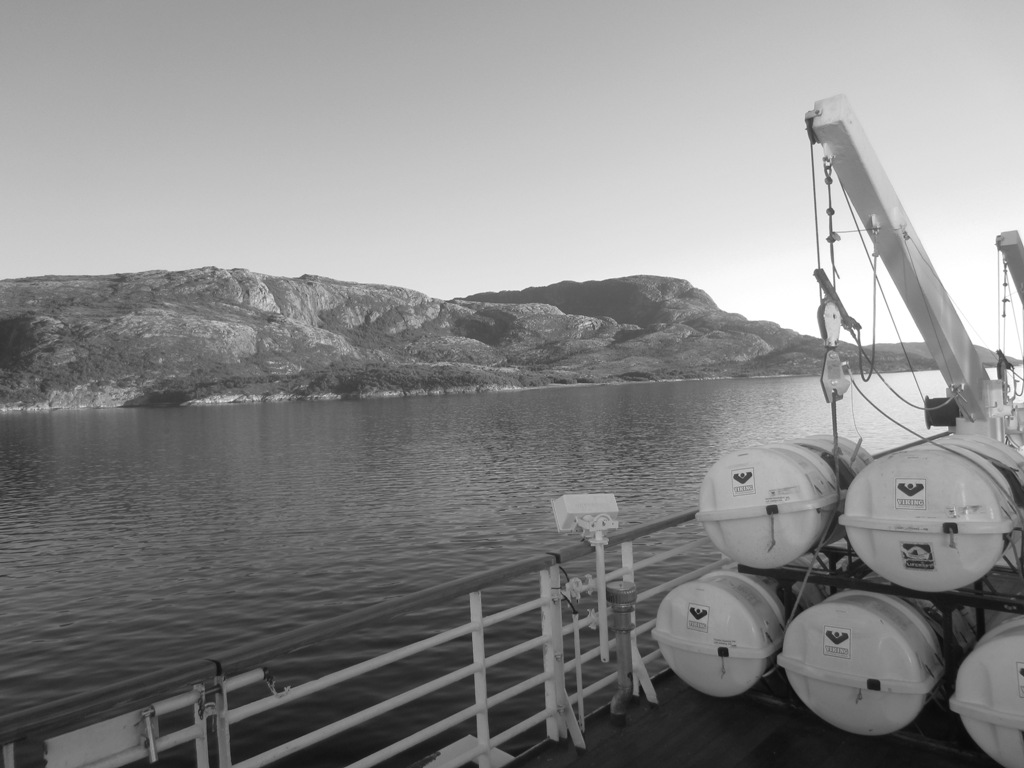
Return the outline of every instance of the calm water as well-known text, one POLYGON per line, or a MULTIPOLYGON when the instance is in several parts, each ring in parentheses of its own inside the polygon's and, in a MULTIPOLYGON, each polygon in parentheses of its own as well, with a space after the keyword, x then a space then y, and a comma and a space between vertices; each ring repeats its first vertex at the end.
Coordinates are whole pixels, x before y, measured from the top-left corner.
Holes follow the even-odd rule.
MULTIPOLYGON (((831 432, 831 417, 815 378, 641 384, 427 398, 162 409, 0 414, 0 711, 19 709, 171 663, 198 659, 275 631, 336 615, 341 609, 404 593, 567 543, 554 529, 549 500, 567 492, 609 492, 617 495, 621 519, 641 522, 693 505, 704 470, 723 452, 755 444, 831 432)), ((914 439, 874 413, 860 397, 840 403, 841 434, 856 440, 855 424, 872 452, 914 439)), ((868 392, 921 432, 924 418, 873 386, 868 392)), ((944 391, 937 373, 924 374, 925 393, 937 397, 944 391)), ((916 400, 916 386, 907 374, 888 380, 916 400)))

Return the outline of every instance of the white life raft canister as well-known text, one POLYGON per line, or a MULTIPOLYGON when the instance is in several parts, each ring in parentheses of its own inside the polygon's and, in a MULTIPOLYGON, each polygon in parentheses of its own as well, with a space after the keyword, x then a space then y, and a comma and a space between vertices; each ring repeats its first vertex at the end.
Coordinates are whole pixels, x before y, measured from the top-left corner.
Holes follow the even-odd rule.
POLYGON ((852 733, 876 735, 894 732, 910 724, 919 714, 931 692, 942 678, 943 664, 938 637, 920 611, 897 597, 847 589, 800 613, 789 625, 778 660, 796 694, 817 715, 838 728, 852 733))
POLYGON ((954 436, 944 440, 940 446, 920 446, 900 451, 877 460, 857 476, 851 484, 840 520, 855 551, 873 571, 899 585, 921 591, 944 591, 964 587, 984 577, 1002 557, 1010 535, 1020 518, 1013 487, 1023 475, 1024 459, 999 442, 987 438, 954 436))
POLYGON ((1024 768, 1024 742, 1020 733, 1024 730, 1024 616, 1008 619, 989 630, 962 663, 957 675, 955 693, 950 699, 950 709, 959 715, 969 735, 984 752, 1003 766, 1015 768, 1024 768))
POLYGON ((831 540, 843 534, 836 524, 841 490, 851 478, 866 467, 872 458, 846 438, 839 439, 841 464, 844 470, 838 479, 830 461, 833 437, 813 436, 788 442, 754 447, 724 455, 710 469, 702 481, 697 519, 701 522, 712 543, 724 554, 741 564, 756 568, 772 568, 786 565, 812 548, 823 538, 831 540))
POLYGON ((774 591, 774 583, 770 580, 730 571, 714 571, 697 580, 682 584, 667 594, 659 608, 656 625, 652 632, 664 657, 674 672, 693 688, 712 696, 727 697, 746 692, 765 673, 783 641, 783 605, 774 591))

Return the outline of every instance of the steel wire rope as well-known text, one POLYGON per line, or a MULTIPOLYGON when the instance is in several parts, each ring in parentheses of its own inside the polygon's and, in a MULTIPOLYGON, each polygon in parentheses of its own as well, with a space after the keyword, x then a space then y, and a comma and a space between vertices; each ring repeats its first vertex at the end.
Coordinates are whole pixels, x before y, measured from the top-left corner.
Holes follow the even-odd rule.
MULTIPOLYGON (((906 399, 895 390, 875 367, 877 319, 877 294, 881 295, 911 373, 921 399, 925 400, 917 374, 892 313, 891 307, 877 274, 877 257, 873 256, 867 247, 864 237, 864 228, 857 225, 857 218, 850 199, 840 177, 839 183, 852 220, 856 228, 844 232, 856 232, 872 270, 872 329, 871 354, 869 358, 865 353, 860 334, 853 331, 849 331, 857 344, 861 378, 864 382, 868 382, 873 374, 878 374, 879 378, 892 393, 900 400, 909 406, 924 411, 939 410, 955 399, 955 395, 935 406, 919 406, 906 399), (863 373, 863 364, 866 357, 870 362, 868 374, 863 373)), ((831 216, 834 212, 831 202, 831 165, 826 162, 826 182, 829 187, 830 240, 830 251, 832 255, 833 277, 834 284, 836 276, 834 253, 834 239, 832 235, 839 232, 831 227, 831 216)), ((919 437, 913 430, 901 424, 884 412, 861 392, 862 396, 880 413, 898 426, 919 437)), ((924 262, 931 268, 933 276, 945 290, 943 283, 926 256, 919 250, 914 242, 915 249, 924 262)), ((926 304, 930 321, 934 329, 936 319, 930 307, 926 304)), ((817 206, 815 193, 815 212, 816 238, 820 239, 817 224, 817 206)), ((950 295, 950 300, 959 315, 963 314, 950 295)), ((816 184, 815 176, 812 172, 812 184, 816 184)), ((818 262, 820 269, 820 244, 818 244, 819 257, 818 262)), ((904 237, 904 244, 910 238, 904 237)))
POLYGON ((921 259, 922 263, 929 269, 932 276, 939 284, 945 292, 957 315, 966 326, 972 331, 984 342, 986 336, 976 328, 965 313, 956 302, 952 295, 946 288, 942 280, 931 261, 927 257, 923 250, 921 250, 916 241, 904 237, 904 242, 912 242, 915 250, 921 259))
MULTIPOLYGON (((1002 311, 997 310, 997 334, 1000 351, 1006 349, 1007 343, 1006 320, 1006 305, 1009 304, 1015 332, 1018 349, 1024 351, 1024 344, 1021 337, 1021 328, 1017 321, 1016 310, 1016 304, 1013 298, 1013 294, 1009 289, 1008 266, 1005 259, 997 259, 997 293, 998 305, 1002 305, 1002 311)), ((1017 393, 1015 388, 1013 393, 1017 396, 1023 393, 1017 393)), ((1019 378, 1014 374, 1014 379, 1019 378)))
POLYGON ((829 254, 831 269, 831 281, 834 287, 838 281, 838 272, 836 267, 835 254, 835 242, 839 239, 834 230, 833 223, 834 209, 832 195, 832 157, 823 157, 823 164, 825 171, 825 181, 827 193, 827 207, 826 211, 828 218, 829 235, 825 238, 829 245, 829 254))
POLYGON ((900 428, 908 432, 920 440, 925 440, 926 438, 916 432, 887 413, 867 396, 859 386, 855 380, 850 380, 854 388, 869 405, 885 418, 900 428))
MULTIPOLYGON (((957 399, 956 395, 952 395, 939 404, 932 406, 921 406, 907 399, 894 389, 882 373, 875 368, 875 356, 876 346, 875 335, 877 327, 877 295, 881 295, 921 399, 925 400, 918 377, 901 336, 889 303, 877 274, 877 258, 871 254, 864 239, 864 228, 856 225, 858 220, 850 199, 840 177, 839 182, 851 219, 855 225, 855 229, 849 230, 857 233, 863 250, 872 270, 873 295, 872 300, 872 352, 869 358, 870 362, 869 372, 866 377, 863 372, 863 362, 865 355, 859 332, 850 331, 857 344, 861 369, 861 378, 864 383, 868 382, 872 375, 876 375, 895 397, 909 407, 926 412, 941 410, 957 399)), ((887 413, 875 403, 852 381, 855 389, 872 407, 888 420, 921 440, 928 440, 887 413)), ((831 204, 831 188, 830 190, 829 204, 830 226, 830 234, 836 232, 831 225, 831 217, 834 213, 831 204)), ((830 165, 826 164, 826 179, 830 189, 831 182, 830 165)), ((932 266, 934 277, 942 283, 932 266)), ((835 419, 835 405, 833 401, 833 419, 835 419)), ((934 323, 934 317, 929 309, 929 313, 934 323)), ((830 237, 830 245, 834 244, 834 240, 830 237)), ((834 430, 838 430, 834 423, 834 430)))
MULTIPOLYGON (((849 400, 850 406, 850 411, 853 428, 855 432, 862 441, 864 439, 857 423, 854 405, 854 398, 852 395, 849 400)), ((859 393, 859 389, 855 387, 854 390, 854 394, 859 393)))
MULTIPOLYGON (((1006 336, 1006 304, 1010 302, 1009 294, 1008 267, 1005 259, 997 258, 996 263, 997 301, 997 340, 1001 348, 1005 348, 1006 336)), ((997 254, 999 254, 998 243, 996 245, 997 254)))
MULTIPOLYGON (((861 381, 866 382, 876 374, 886 387, 900 400, 909 406, 923 411, 938 410, 944 407, 954 398, 949 398, 937 406, 920 406, 908 400, 898 393, 875 366, 877 319, 877 295, 881 295, 911 374, 921 400, 925 400, 917 374, 897 325, 890 305, 877 273, 877 257, 873 256, 868 248, 863 235, 864 231, 863 227, 857 226, 849 232, 857 232, 863 250, 872 270, 872 327, 871 356, 865 353, 862 341, 859 333, 851 331, 858 350, 861 381), (869 361, 869 372, 864 374, 863 363, 866 357, 869 361)), ((856 226, 857 218, 848 194, 840 177, 839 183, 851 217, 856 226)), ((901 428, 916 433, 900 424, 901 428)), ((865 397, 877 410, 882 411, 865 397)), ((883 413, 888 418, 896 423, 894 419, 883 413)))
MULTIPOLYGON (((812 188, 812 205, 814 218, 815 238, 815 243, 817 259, 817 268, 821 269, 820 232, 819 227, 817 201, 816 172, 814 150, 815 141, 808 122, 808 133, 810 140, 810 161, 812 188)), ((822 291, 819 286, 819 302, 823 297, 822 291)))
MULTIPOLYGON (((922 401, 924 396, 912 362, 896 321, 890 304, 878 276, 877 269, 878 256, 872 254, 864 239, 864 228, 858 225, 854 230, 858 235, 861 245, 872 272, 872 332, 870 366, 866 377, 863 372, 863 360, 864 356, 862 342, 859 334, 855 335, 859 355, 860 373, 862 381, 867 382, 875 372, 886 383, 880 372, 875 369, 876 338, 877 326, 877 295, 881 296, 905 359, 922 401)), ((848 194, 840 177, 839 182, 852 220, 856 225, 857 218, 848 194)))
MULTIPOLYGON (((1002 277, 1001 282, 1002 292, 1000 299, 1003 308, 1000 317, 997 321, 1000 350, 1006 350, 1006 305, 1009 304, 1014 327, 1017 338, 1017 346, 1024 358, 1024 342, 1021 337, 1021 325, 1017 322, 1016 309, 1016 304, 1010 291, 1007 273, 1008 269, 1005 259, 997 259, 997 282, 1000 282, 999 275, 1001 271, 1002 277), (1000 261, 1002 262, 1002 270, 999 269, 1000 261)), ((1013 381, 1013 400, 1024 395, 1024 378, 1017 374, 1013 367, 1009 366, 1007 370, 1013 381), (1018 384, 1022 385, 1018 391, 1018 384)))
MULTIPOLYGON (((1017 338, 1017 347, 1024 352, 1024 341, 1021 337, 1021 325, 1017 318, 1016 311, 1016 303, 1011 300, 1010 304, 1014 328, 1017 338)), ((1024 391, 1018 392, 1015 387, 1014 392, 1014 397, 1024 395, 1024 391)), ((1021 379, 1016 373, 1012 373, 1015 380, 1020 381, 1021 379)), ((1001 348, 1005 349, 1005 344, 1001 348)), ((1013 368, 1008 369, 1013 372, 1013 368)))
MULTIPOLYGON (((875 459, 879 458, 893 452, 919 444, 935 441, 952 433, 947 432, 932 436, 923 438, 913 443, 901 445, 896 448, 881 451, 874 454, 875 459)), ((853 425, 853 429, 862 443, 863 435, 857 422, 857 412, 854 403, 856 394, 863 394, 859 387, 854 386, 854 390, 849 399, 851 420, 853 425)), ((884 416, 885 414, 876 406, 868 400, 869 404, 876 408, 884 416)), ((902 428, 903 424, 897 424, 902 428)), ((909 402, 908 405, 914 405, 909 402)))
MULTIPOLYGON (((872 299, 872 349, 870 357, 865 354, 860 334, 851 331, 858 349, 859 372, 862 381, 866 383, 875 374, 895 396, 909 406, 926 410, 942 408, 946 403, 931 408, 918 406, 905 398, 894 389, 875 366, 877 319, 877 295, 881 294, 892 324, 921 399, 925 399, 912 362, 896 323, 888 300, 877 274, 877 257, 871 254, 864 240, 862 227, 857 226, 854 230, 848 230, 857 233, 866 257, 871 265, 873 286, 872 299), (870 363, 867 375, 864 374, 863 364, 866 356, 870 363)), ((839 181, 851 218, 856 225, 857 219, 847 192, 840 177, 839 181)), ((881 409, 872 404, 881 414, 881 409)), ((898 425, 905 429, 904 425, 898 425)))
MULTIPOLYGON (((914 246, 915 250, 924 263, 931 268, 932 276, 938 281, 953 305, 959 317, 962 314, 949 294, 942 283, 941 279, 935 271, 933 266, 927 259, 925 255, 917 246, 916 242, 905 236, 903 239, 904 246, 909 252, 909 247, 905 244, 910 241, 914 246)), ((941 409, 951 400, 956 399, 956 395, 950 397, 940 405, 931 407, 926 406, 924 407, 916 406, 903 398, 890 387, 881 374, 879 374, 879 378, 884 382, 897 397, 909 405, 924 411, 941 409)), ((932 309, 931 305, 926 302, 924 304, 930 324, 932 325, 933 331, 937 336, 937 319, 932 309)), ((947 371, 949 367, 949 361, 944 351, 940 348, 941 357, 947 371)), ((907 260, 911 269, 914 273, 915 277, 920 280, 916 267, 911 260, 907 260)), ((912 370, 914 380, 923 399, 924 397, 915 371, 912 370)))
MULTIPOLYGON (((939 284, 942 287, 954 308, 958 317, 963 318, 963 313, 944 286, 940 277, 935 270, 934 266, 923 252, 917 246, 916 242, 914 242, 914 247, 923 262, 931 271, 932 276, 939 284)), ((927 304, 928 308, 928 314, 934 328, 936 319, 930 307, 927 304)), ((968 320, 967 323, 977 336, 983 340, 983 336, 968 320)), ((903 242, 907 242, 910 239, 905 237, 903 242)), ((943 361, 948 363, 943 354, 943 361)), ((915 270, 915 276, 917 276, 916 268, 915 270)))
MULTIPOLYGON (((1021 327, 1017 317, 1017 307, 1016 302, 1011 297, 1009 301, 1014 330, 1016 335, 1017 347, 1020 350, 1024 350, 1024 341, 1021 336, 1021 327)), ((1020 396, 1023 392, 1017 392, 1015 388, 1014 392, 1015 396, 1020 396)), ((1000 348, 1005 349, 1006 345, 1005 338, 1000 348)), ((1015 380, 1020 380, 1020 377, 1014 374, 1015 380)), ((1012 367, 1010 370, 1013 371, 1012 367)))
MULTIPOLYGON (((872 349, 868 374, 863 373, 863 361, 866 356, 859 332, 849 331, 857 346, 861 379, 865 382, 869 381, 872 375, 877 373, 879 377, 894 394, 909 405, 915 405, 906 400, 893 389, 875 367, 877 316, 877 294, 881 295, 905 358, 922 401, 924 396, 904 342, 898 328, 886 295, 877 274, 877 258, 873 258, 864 240, 862 227, 857 226, 857 218, 848 195, 840 177, 839 183, 851 217, 856 228, 850 230, 836 230, 832 227, 831 220, 834 210, 831 204, 831 165, 825 162, 826 182, 829 187, 830 251, 833 269, 833 284, 836 284, 836 276, 834 249, 834 234, 856 232, 872 270, 872 349)), ((815 224, 818 265, 820 270, 820 236, 817 224, 816 180, 812 165, 812 185, 815 185, 815 224)))
MULTIPOLYGON (((786 629, 794 619, 814 565, 819 560, 820 552, 830 533, 834 532, 842 500, 842 492, 840 480, 840 454, 838 428, 837 399, 832 398, 830 402, 833 436, 833 449, 832 454, 836 493, 836 504, 830 513, 829 519, 824 526, 816 544, 811 553, 811 557, 806 569, 789 616, 784 624, 786 629)), ((858 442, 850 459, 851 465, 860 449, 862 440, 858 442)))
MULTIPOLYGON (((824 527, 815 547, 790 614, 785 623, 786 628, 791 623, 796 613, 811 572, 828 535, 834 524, 842 499, 842 493, 840 485, 840 470, 837 401, 834 397, 830 399, 833 434, 833 458, 836 492, 836 507, 832 510, 830 519, 824 527)), ((809 120, 807 126, 810 143, 810 158, 812 189, 812 204, 815 228, 815 243, 818 269, 821 270, 821 256, 814 149, 815 139, 809 120)), ((829 201, 828 209, 830 234, 829 239, 833 286, 836 281, 835 255, 834 250, 835 233, 832 227, 832 216, 834 212, 831 200, 831 159, 823 156, 822 160, 825 170, 829 201)), ((859 449, 863 438, 858 434, 860 438, 851 463, 859 449)), ((823 290, 819 284, 819 303, 824 297, 823 290)))

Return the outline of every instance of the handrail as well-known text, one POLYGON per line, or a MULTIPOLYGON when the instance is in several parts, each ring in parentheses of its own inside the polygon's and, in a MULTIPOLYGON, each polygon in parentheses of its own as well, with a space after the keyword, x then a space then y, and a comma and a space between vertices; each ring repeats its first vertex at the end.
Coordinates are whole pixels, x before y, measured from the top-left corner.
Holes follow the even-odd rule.
POLYGON ((98 689, 20 711, 13 715, 0 716, 0 744, 70 725, 85 726, 102 720, 113 707, 128 710, 145 706, 154 698, 186 689, 199 682, 212 678, 215 673, 231 676, 261 665, 271 658, 279 657, 379 621, 382 615, 399 615, 412 610, 442 603, 454 597, 485 588, 554 564, 553 555, 542 555, 527 559, 394 598, 305 627, 281 633, 254 643, 245 644, 205 660, 183 663, 161 671, 130 678, 98 689))
MULTIPOLYGON (((242 645, 205 659, 182 663, 153 672, 131 677, 104 687, 0 716, 0 745, 72 727, 83 727, 102 721, 112 710, 129 711, 147 706, 155 699, 189 690, 194 685, 221 675, 230 676, 245 672, 266 662, 380 621, 381 615, 397 616, 418 609, 442 604, 453 598, 503 583, 510 579, 591 555, 594 547, 584 541, 541 555, 527 558, 348 612, 343 615, 242 645)), ((610 535, 608 546, 616 546, 693 520, 698 510, 691 508, 650 522, 619 529, 610 535)))

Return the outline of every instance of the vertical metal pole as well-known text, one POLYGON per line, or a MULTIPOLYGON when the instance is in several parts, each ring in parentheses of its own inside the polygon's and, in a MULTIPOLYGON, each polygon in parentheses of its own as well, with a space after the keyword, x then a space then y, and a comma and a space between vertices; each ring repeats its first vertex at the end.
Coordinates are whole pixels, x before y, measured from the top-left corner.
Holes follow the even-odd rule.
POLYGON ((580 727, 581 731, 585 730, 585 699, 583 679, 583 666, 579 626, 579 620, 578 613, 574 612, 573 617, 574 653, 574 659, 576 663, 575 676, 576 685, 578 716, 577 721, 580 727))
POLYGON ((612 628, 616 633, 616 648, 618 680, 618 691, 613 698, 610 707, 610 717, 613 725, 624 726, 627 720, 627 709, 633 693, 630 677, 633 665, 631 635, 634 625, 631 619, 636 602, 637 592, 635 584, 627 582, 615 582, 607 586, 609 602, 612 608, 612 628))
POLYGON ((607 663, 610 658, 607 619, 607 604, 605 592, 606 579, 605 574, 605 556, 603 535, 598 531, 598 537, 591 543, 595 547, 596 561, 598 610, 598 621, 600 652, 601 661, 607 663))
MULTIPOLYGON (((621 562, 624 573, 622 577, 623 582, 630 584, 635 584, 633 541, 622 543, 620 548, 621 562)), ((629 637, 630 645, 630 658, 633 659, 638 653, 635 633, 631 633, 629 637)), ((634 673, 632 682, 633 696, 639 696, 640 684, 639 676, 634 673)), ((630 621, 635 627, 636 621, 635 605, 633 610, 630 614, 630 621)))
POLYGON ((635 583, 634 569, 633 541, 625 541, 620 546, 620 553, 622 566, 625 572, 622 580, 630 583, 635 583))
MULTIPOLYGON (((559 704, 555 680, 556 674, 562 674, 561 623, 559 598, 555 594, 555 586, 561 578, 556 565, 550 568, 539 571, 540 594, 543 605, 541 613, 541 625, 542 636, 546 638, 543 648, 544 686, 545 708, 549 711, 557 711, 559 704)), ((546 717, 546 728, 547 738, 556 741, 566 737, 566 730, 557 713, 546 717)))
POLYGON ((472 647, 474 664, 477 668, 474 675, 475 697, 477 708, 476 721, 478 743, 487 749, 477 759, 478 768, 491 768, 489 725, 487 701, 486 664, 486 653, 483 622, 484 618, 481 591, 470 592, 470 603, 471 621, 474 626, 472 633, 472 647))
POLYGON ((226 678, 222 675, 216 675, 215 682, 217 689, 215 696, 215 708, 217 743, 218 759, 218 768, 231 768, 232 764, 230 745, 230 733, 228 719, 228 706, 226 690, 226 678))
POLYGON ((942 609, 942 641, 944 652, 944 672, 942 684, 942 688, 947 697, 953 693, 955 687, 956 677, 955 672, 957 655, 960 650, 955 641, 955 635, 953 625, 953 606, 945 605, 942 609))
POLYGON ((147 750, 149 763, 155 763, 158 759, 156 728, 155 722, 156 718, 156 714, 153 707, 149 707, 142 712, 145 737, 145 745, 147 750))
POLYGON ((197 695, 197 699, 193 707, 194 711, 194 723, 197 729, 197 735, 195 740, 196 764, 197 768, 209 768, 209 746, 206 717, 204 688, 203 684, 197 684, 193 688, 197 695))

